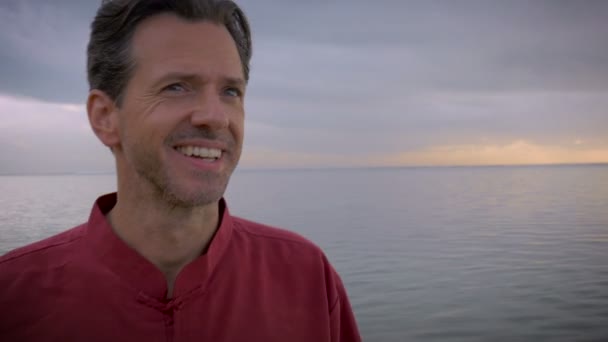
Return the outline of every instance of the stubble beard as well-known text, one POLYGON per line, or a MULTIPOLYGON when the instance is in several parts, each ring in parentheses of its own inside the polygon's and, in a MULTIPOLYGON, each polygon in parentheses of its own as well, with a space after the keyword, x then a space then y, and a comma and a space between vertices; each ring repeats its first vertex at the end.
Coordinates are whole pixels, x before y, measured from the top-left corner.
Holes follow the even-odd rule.
POLYGON ((179 180, 175 176, 171 176, 167 166, 163 166, 162 162, 154 155, 144 150, 138 143, 135 147, 134 162, 135 171, 141 179, 150 184, 157 198, 166 203, 169 208, 176 208, 189 209, 208 205, 216 203, 222 198, 227 187, 230 176, 233 170, 229 170, 220 174, 214 174, 207 172, 199 172, 193 176, 199 179, 205 189, 186 189, 186 184, 179 184, 179 180))

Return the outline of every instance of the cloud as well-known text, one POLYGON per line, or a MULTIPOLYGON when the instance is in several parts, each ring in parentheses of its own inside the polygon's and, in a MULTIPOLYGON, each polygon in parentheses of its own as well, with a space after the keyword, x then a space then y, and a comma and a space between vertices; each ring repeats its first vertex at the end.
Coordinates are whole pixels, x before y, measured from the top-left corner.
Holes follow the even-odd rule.
MULTIPOLYGON (((333 165, 376 164, 379 158, 393 163, 392 156, 433 151, 442 146, 508 146, 516 140, 540 146, 567 146, 578 139, 588 152, 608 145, 605 132, 608 125, 608 26, 608 1, 591 0, 584 3, 561 1, 427 1, 367 0, 302 1, 242 0, 241 4, 250 18, 254 36, 254 54, 247 98, 245 165, 271 165, 268 156, 274 156, 276 165, 333 165)), ((90 24, 99 1, 74 1, 10 0, 0 2, 0 93, 14 102, 36 103, 35 108, 19 109, 28 120, 9 127, 0 123, 0 139, 8 145, 0 148, 0 168, 13 170, 52 169, 108 169, 108 161, 92 134, 80 132, 81 119, 61 121, 65 118, 83 117, 81 109, 86 98, 85 51, 90 24), (16 154, 15 141, 32 142, 31 131, 37 131, 55 144, 55 151, 69 151, 73 157, 55 158, 37 166, 27 160, 38 152, 32 145, 16 154), (87 148, 99 148, 104 161, 88 160, 87 148), (45 125, 51 125, 45 115, 66 125, 49 131, 45 125), (34 116, 29 110, 45 113, 34 116)), ((3 120, 10 112, 3 106, 0 111, 3 120)))
POLYGON ((571 146, 543 145, 523 140, 519 140, 503 145, 486 144, 468 145, 457 145, 435 146, 417 151, 413 151, 377 158, 371 164, 400 166, 413 165, 442 166, 463 165, 512 165, 590 163, 608 163, 608 145, 601 147, 581 147, 575 144, 571 146))
POLYGON ((523 140, 518 140, 503 145, 491 144, 450 145, 432 146, 415 150, 387 155, 370 155, 356 156, 341 154, 319 153, 291 152, 271 147, 261 148, 250 148, 244 156, 240 166, 247 168, 282 168, 349 167, 448 166, 497 165, 523 165, 608 163, 608 145, 604 147, 581 147, 579 143, 574 142, 571 146, 543 145, 523 140))
POLYGON ((87 92, 85 73, 85 49, 88 38, 89 21, 94 16, 95 2, 85 1, 20 1, 10 0, 0 3, 0 43, 3 47, 0 51, 0 92, 16 96, 34 97, 51 102, 63 102, 82 103, 87 92))
POLYGON ((67 104, 60 104, 43 102, 35 99, 0 96, 0 156, 0 173, 53 173, 76 172, 103 172, 114 171, 114 162, 111 154, 96 138, 90 128, 84 107, 67 104))

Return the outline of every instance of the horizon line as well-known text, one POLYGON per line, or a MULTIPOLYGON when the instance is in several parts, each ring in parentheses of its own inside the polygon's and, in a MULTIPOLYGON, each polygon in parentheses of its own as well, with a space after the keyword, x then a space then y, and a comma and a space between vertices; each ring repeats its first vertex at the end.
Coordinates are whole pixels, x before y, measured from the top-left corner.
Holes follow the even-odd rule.
MULTIPOLYGON (((523 164, 477 164, 471 165, 465 164, 443 165, 397 165, 345 166, 322 166, 300 167, 241 167, 236 169, 235 172, 244 171, 244 172, 257 171, 316 171, 331 170, 386 169, 407 169, 430 168, 488 168, 492 167, 496 168, 507 167, 557 167, 580 166, 608 166, 608 162, 598 162, 594 163, 545 163, 523 164)), ((0 172, 0 176, 49 176, 72 175, 78 176, 95 175, 105 175, 116 174, 116 171, 63 171, 59 172, 22 172, 24 173, 10 172, 6 173, 0 172)))

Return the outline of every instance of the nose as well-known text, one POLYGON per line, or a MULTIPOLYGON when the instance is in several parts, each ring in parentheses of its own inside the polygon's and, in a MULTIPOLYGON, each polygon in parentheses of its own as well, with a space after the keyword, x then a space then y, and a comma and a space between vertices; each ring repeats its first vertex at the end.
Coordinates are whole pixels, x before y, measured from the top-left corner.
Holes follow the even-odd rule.
POLYGON ((229 122, 228 111, 220 96, 218 93, 210 89, 205 91, 198 96, 198 100, 190 118, 192 125, 200 127, 202 126, 217 130, 219 129, 228 128, 229 122))

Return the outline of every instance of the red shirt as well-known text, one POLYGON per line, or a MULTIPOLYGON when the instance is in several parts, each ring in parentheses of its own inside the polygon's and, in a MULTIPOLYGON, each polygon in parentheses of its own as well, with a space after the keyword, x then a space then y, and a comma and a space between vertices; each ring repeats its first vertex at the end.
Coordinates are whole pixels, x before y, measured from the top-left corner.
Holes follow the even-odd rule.
POLYGON ((160 271, 116 236, 104 216, 116 203, 116 194, 111 194, 99 198, 94 206, 88 222, 58 235, 8 253, 0 258, 0 341, 236 341, 360 341, 356 323, 342 282, 320 249, 299 235, 230 216, 223 200, 220 205, 222 212, 221 224, 207 252, 186 266, 175 280, 173 298, 166 300, 166 280, 160 271))

